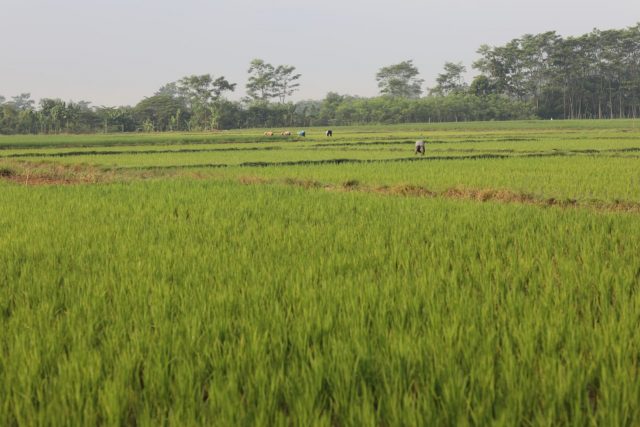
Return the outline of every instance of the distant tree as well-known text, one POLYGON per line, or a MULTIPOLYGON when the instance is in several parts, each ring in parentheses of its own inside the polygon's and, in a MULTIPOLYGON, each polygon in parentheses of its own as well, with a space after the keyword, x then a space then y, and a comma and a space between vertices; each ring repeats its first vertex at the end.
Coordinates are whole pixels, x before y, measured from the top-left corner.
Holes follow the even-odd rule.
POLYGON ((1 95, 0 96, 0 105, 2 105, 5 101, 5 97, 1 95))
MULTIPOLYGON (((234 91, 236 84, 229 83, 224 77, 220 77, 214 80, 210 74, 199 75, 193 75, 182 78, 178 81, 177 86, 178 92, 185 96, 186 99, 193 105, 205 106, 210 102, 221 97, 222 93, 229 91, 234 91)), ((165 85, 165 91, 172 90, 170 86, 168 90, 165 85)))
POLYGON ((298 90, 300 84, 296 82, 301 76, 301 74, 294 74, 295 68, 294 66, 280 65, 275 68, 274 75, 274 93, 278 98, 280 103, 285 103, 285 98, 292 95, 294 91, 298 90))
POLYGON ((322 101, 312 100, 304 100, 296 103, 295 107, 296 123, 302 126, 313 126, 321 124, 325 124, 319 122, 319 117, 322 106, 322 101))
MULTIPOLYGON (((217 127, 215 117, 218 107, 216 104, 221 98, 224 92, 235 90, 236 84, 228 82, 223 76, 215 79, 209 74, 202 75, 193 75, 185 77, 178 81, 175 88, 187 103, 187 105, 191 112, 191 127, 202 129, 208 129, 217 127)), ((163 88, 167 96, 176 96, 169 94, 174 91, 172 86, 167 85, 163 88)))
POLYGON ((41 118, 41 126, 44 132, 59 132, 60 130, 64 107, 64 102, 59 99, 44 98, 40 100, 40 106, 39 111, 41 118))
POLYGON ((237 84, 229 82, 222 76, 214 80, 212 84, 213 99, 216 100, 221 98, 223 93, 228 91, 233 92, 237 84))
POLYGON ((18 119, 18 112, 15 108, 11 103, 5 103, 0 106, 0 133, 5 134, 9 134, 18 133, 17 129, 18 119))
POLYGON ((121 131, 122 132, 133 131, 137 130, 138 126, 135 116, 136 113, 132 107, 125 106, 123 107, 106 107, 102 106, 95 109, 96 120, 99 124, 100 128, 105 132, 121 131))
POLYGON ((246 86, 248 98, 249 102, 269 102, 270 99, 277 98, 281 104, 285 103, 286 98, 290 96, 298 89, 300 85, 297 81, 302 75, 295 72, 296 67, 288 65, 281 65, 275 66, 260 59, 253 59, 248 70, 249 76, 246 86))
POLYGON ((188 115, 184 114, 184 105, 180 100, 167 95, 155 95, 145 99, 136 105, 134 110, 138 123, 147 123, 143 127, 148 131, 153 130, 157 131, 178 130, 182 128, 181 124, 188 120, 188 115))
POLYGON ((35 102, 31 98, 31 93, 23 93, 13 97, 11 103, 18 111, 27 110, 33 109, 35 102))
POLYGON ((109 126, 113 124, 117 119, 119 111, 114 107, 107 107, 103 106, 96 109, 96 113, 98 117, 101 121, 103 126, 103 130, 105 133, 109 132, 109 126))
POLYGON ((397 64, 384 67, 380 69, 376 75, 376 79, 382 95, 400 98, 418 98, 422 93, 422 84, 424 80, 418 78, 419 73, 418 69, 414 66, 412 60, 408 60, 397 64))
POLYGON ((76 123, 74 125, 74 132, 93 132, 99 127, 100 123, 99 117, 97 115, 95 109, 90 106, 91 102, 82 100, 74 103, 78 115, 76 123))
POLYGON ((178 86, 177 82, 171 82, 164 85, 157 90, 154 94, 155 95, 167 95, 176 98, 182 96, 181 92, 178 86))
POLYGON ((17 126, 14 132, 22 134, 37 133, 38 131, 38 112, 32 109, 26 109, 18 112, 18 117, 17 126))
POLYGON ((430 90, 430 94, 441 95, 447 95, 453 93, 463 93, 467 88, 463 75, 466 71, 466 67, 461 63, 445 62, 444 68, 444 72, 439 74, 436 79, 437 85, 430 90))
POLYGON ((474 95, 479 96, 485 96, 496 93, 496 89, 495 85, 487 76, 483 75, 477 75, 473 80, 469 88, 469 92, 474 95))
POLYGON ((211 124, 214 129, 228 129, 242 127, 242 111, 240 103, 230 101, 222 98, 215 101, 212 106, 211 113, 211 124))
POLYGON ((247 93, 251 100, 256 101, 267 101, 277 95, 275 84, 275 68, 270 64, 265 62, 261 59, 253 59, 250 64, 248 71, 250 75, 246 85, 247 93))
POLYGON ((156 130, 154 122, 150 119, 146 119, 142 122, 141 126, 143 131, 148 133, 152 132, 156 130))
POLYGON ((348 98, 344 95, 341 95, 335 92, 328 92, 323 101, 320 107, 319 116, 320 124, 328 125, 336 123, 335 122, 337 108, 348 98))

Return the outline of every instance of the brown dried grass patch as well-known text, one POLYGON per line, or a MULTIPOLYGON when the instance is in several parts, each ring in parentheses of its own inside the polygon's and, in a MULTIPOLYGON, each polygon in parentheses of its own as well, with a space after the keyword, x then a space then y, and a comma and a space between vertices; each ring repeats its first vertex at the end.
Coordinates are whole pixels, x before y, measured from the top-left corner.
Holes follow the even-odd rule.
POLYGON ((322 183, 319 182, 315 180, 305 179, 307 180, 292 178, 286 178, 284 181, 285 184, 290 185, 306 188, 318 188, 323 187, 322 183))
POLYGON ((241 176, 238 180, 241 184, 248 185, 265 184, 269 182, 269 181, 261 177, 253 176, 241 176))
POLYGON ((438 194, 435 192, 419 186, 407 184, 404 184, 391 187, 383 186, 373 190, 380 193, 395 195, 407 196, 420 197, 434 197, 438 194))
POLYGON ((63 165, 39 162, 6 162, 7 166, 0 166, 0 179, 22 185, 61 185, 88 184, 106 181, 112 178, 112 174, 107 173, 85 165, 63 165))
POLYGON ((517 203, 536 203, 537 201, 534 196, 526 193, 519 193, 503 189, 470 189, 457 187, 455 188, 448 189, 440 193, 441 196, 449 198, 477 200, 482 202, 493 201, 517 203))

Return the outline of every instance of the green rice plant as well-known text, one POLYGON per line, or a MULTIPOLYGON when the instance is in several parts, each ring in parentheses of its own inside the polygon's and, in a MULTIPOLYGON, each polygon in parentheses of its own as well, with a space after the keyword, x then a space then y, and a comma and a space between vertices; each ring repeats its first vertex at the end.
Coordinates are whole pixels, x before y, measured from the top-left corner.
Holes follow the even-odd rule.
POLYGON ((263 129, 195 134, 0 136, 0 425, 637 425, 640 421, 640 338, 636 331, 640 316, 640 156, 640 130, 633 120, 423 124, 335 128, 332 140, 315 127, 304 138, 265 137, 263 129), (422 134, 428 142, 426 156, 413 156, 413 141, 422 134))
POLYGON ((320 425, 565 424, 635 425, 639 419, 640 379, 637 371, 640 268, 640 224, 635 215, 420 198, 392 197, 354 192, 340 193, 278 185, 245 185, 226 182, 178 180, 85 186, 29 187, 2 184, 0 211, 0 343, 1 424, 316 424, 320 425))

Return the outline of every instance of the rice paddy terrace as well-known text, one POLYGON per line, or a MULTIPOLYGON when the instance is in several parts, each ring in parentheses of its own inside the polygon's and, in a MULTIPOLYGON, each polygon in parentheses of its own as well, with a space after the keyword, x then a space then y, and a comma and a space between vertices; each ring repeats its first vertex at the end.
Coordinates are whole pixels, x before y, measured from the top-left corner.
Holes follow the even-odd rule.
POLYGON ((640 137, 640 122, 629 120, 433 124, 336 128, 331 139, 320 129, 307 129, 307 136, 264 135, 266 129, 192 134, 0 136, 0 425, 520 425, 637 425, 640 421, 640 137), (413 145, 417 138, 426 139, 426 156, 414 156, 413 145))

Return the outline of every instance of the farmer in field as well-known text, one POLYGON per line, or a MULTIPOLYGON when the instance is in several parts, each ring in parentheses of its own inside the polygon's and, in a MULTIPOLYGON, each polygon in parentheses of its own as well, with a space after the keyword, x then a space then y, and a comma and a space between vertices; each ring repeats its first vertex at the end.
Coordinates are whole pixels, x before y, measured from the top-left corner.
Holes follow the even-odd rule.
POLYGON ((420 139, 416 141, 415 146, 415 154, 421 153, 419 154, 423 155, 425 154, 425 141, 422 139, 420 139))
POLYGON ((333 134, 331 129, 327 130, 325 134, 326 134, 327 137, 332 137, 333 134))

